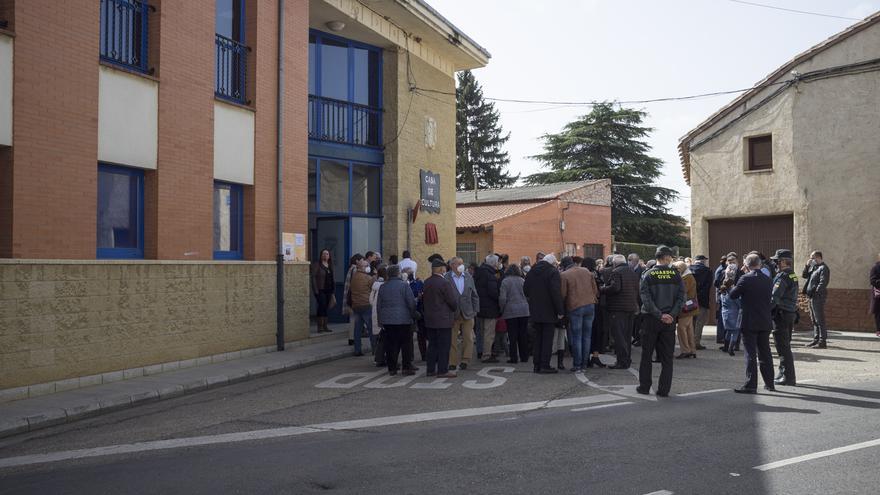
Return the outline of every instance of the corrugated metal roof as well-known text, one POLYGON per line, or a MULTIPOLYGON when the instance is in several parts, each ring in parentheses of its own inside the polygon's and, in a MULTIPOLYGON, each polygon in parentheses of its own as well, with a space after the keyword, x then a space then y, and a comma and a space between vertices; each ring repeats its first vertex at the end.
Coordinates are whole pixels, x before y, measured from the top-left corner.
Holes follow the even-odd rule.
POLYGON ((535 201, 555 199, 567 192, 595 183, 600 181, 573 181, 542 185, 514 187, 482 190, 478 191, 478 199, 474 199, 473 191, 460 191, 456 193, 456 203, 460 205, 464 204, 510 202, 535 201))
POLYGON ((472 229, 489 226, 500 220, 517 214, 530 209, 540 207, 550 202, 548 200, 543 202, 527 202, 515 203, 507 202, 502 204, 482 205, 477 204, 460 206, 456 207, 456 228, 468 228, 472 229))

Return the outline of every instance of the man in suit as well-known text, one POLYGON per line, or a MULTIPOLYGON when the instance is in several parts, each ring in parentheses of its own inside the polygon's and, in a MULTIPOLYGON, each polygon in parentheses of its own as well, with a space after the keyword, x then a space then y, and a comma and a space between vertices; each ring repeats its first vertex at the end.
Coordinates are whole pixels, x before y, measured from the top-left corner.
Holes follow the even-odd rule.
POLYGON ((440 378, 455 378, 456 374, 448 370, 451 335, 455 312, 458 308, 459 296, 454 285, 445 278, 446 264, 442 259, 435 259, 432 263, 432 275, 425 281, 423 298, 424 316, 428 344, 427 353, 427 376, 436 376, 440 378))
POLYGON ((825 304, 827 300, 827 291, 830 280, 830 268, 824 262, 822 253, 818 251, 813 251, 810 256, 810 260, 804 269, 802 276, 805 282, 804 293, 809 299, 814 334, 813 339, 806 347, 822 349, 827 348, 827 328, 825 318, 825 304))
POLYGON ((452 333, 450 351, 450 370, 454 371, 458 368, 466 370, 474 353, 474 319, 479 309, 479 299, 473 278, 466 270, 462 258, 454 256, 449 263, 451 270, 444 275, 455 287, 459 296, 459 302, 452 328, 452 333), (461 350, 458 343, 458 335, 461 335, 462 345, 461 350))
POLYGON ((730 290, 729 295, 732 299, 742 299, 742 320, 741 331, 747 359, 746 382, 743 386, 733 390, 738 393, 757 394, 758 370, 759 366, 765 390, 775 391, 774 380, 774 368, 769 339, 773 324, 771 313, 772 282, 769 277, 762 272, 762 262, 758 254, 749 254, 744 261, 749 273, 740 277, 734 288, 730 290))

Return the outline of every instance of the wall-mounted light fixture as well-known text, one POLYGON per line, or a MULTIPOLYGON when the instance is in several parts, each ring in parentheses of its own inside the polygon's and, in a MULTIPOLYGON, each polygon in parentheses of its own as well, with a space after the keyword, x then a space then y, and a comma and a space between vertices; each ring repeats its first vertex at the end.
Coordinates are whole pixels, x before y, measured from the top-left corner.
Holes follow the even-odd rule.
POLYGON ((325 24, 327 28, 331 30, 331 31, 338 32, 344 29, 345 27, 345 23, 341 21, 336 20, 334 21, 330 21, 325 24))

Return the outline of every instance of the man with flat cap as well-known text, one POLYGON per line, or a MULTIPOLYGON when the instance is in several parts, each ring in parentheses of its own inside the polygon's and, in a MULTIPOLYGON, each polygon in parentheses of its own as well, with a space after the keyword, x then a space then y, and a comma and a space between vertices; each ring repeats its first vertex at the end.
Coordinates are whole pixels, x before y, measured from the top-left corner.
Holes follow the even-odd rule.
POLYGON ((772 296, 773 334, 775 345, 779 359, 778 372, 774 381, 776 385, 796 386, 796 381, 795 369, 791 347, 792 332, 797 313, 798 289, 799 284, 798 278, 793 269, 793 255, 790 250, 779 249, 771 259, 777 264, 779 270, 773 282, 772 296))
POLYGON ((640 291, 642 303, 641 311, 644 315, 645 322, 642 331, 642 351, 640 364, 638 393, 648 395, 652 384, 652 357, 655 347, 662 366, 656 396, 667 397, 670 391, 672 379, 675 336, 675 319, 680 313, 685 301, 685 288, 678 270, 670 266, 674 253, 668 246, 659 246, 656 251, 656 264, 643 274, 640 284, 640 291))

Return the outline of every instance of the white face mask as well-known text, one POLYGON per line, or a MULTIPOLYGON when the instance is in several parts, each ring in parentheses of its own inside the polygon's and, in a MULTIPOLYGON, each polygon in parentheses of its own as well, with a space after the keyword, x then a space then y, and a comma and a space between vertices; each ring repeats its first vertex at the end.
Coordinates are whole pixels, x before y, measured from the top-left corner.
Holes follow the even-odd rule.
POLYGON ((371 268, 372 267, 369 266, 365 267, 364 271, 366 274, 370 274, 371 272, 371 268))
POLYGON ((404 281, 408 281, 408 274, 404 272, 403 271, 400 275, 400 279, 404 281))
POLYGON ((465 267, 462 263, 461 265, 458 265, 456 270, 459 274, 463 274, 465 271, 465 267))
POLYGON ((523 273, 528 273, 530 271, 531 267, 530 265, 527 265, 522 268, 523 273))

